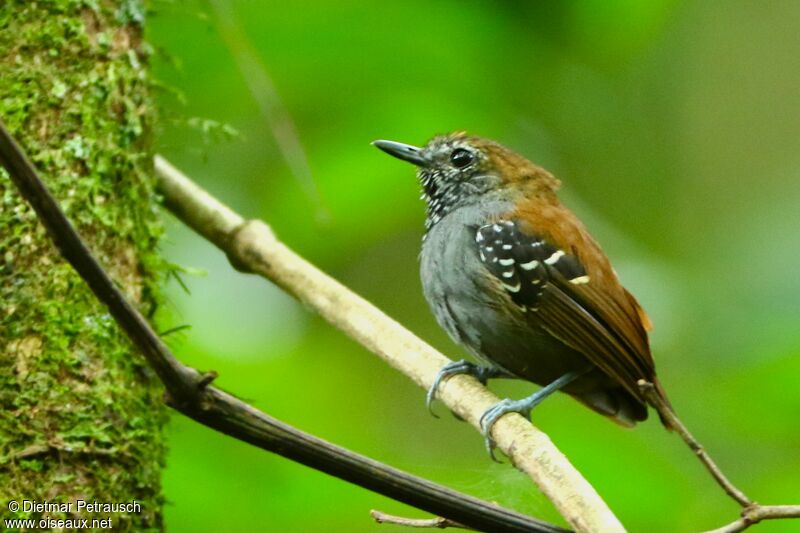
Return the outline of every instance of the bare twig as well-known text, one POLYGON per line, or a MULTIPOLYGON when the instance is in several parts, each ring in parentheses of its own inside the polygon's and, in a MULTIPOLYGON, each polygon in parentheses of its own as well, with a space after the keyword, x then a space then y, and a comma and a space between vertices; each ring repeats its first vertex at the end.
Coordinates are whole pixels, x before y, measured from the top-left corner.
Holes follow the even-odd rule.
POLYGON ((653 384, 641 379, 638 384, 649 403, 666 419, 669 424, 696 455, 724 491, 729 495, 742 507, 748 507, 754 504, 752 500, 748 497, 729 480, 693 435, 677 416, 673 409, 666 403, 661 395, 657 394, 653 384))
POLYGON ((454 528, 472 530, 472 529, 464 525, 442 517, 437 517, 429 519, 416 519, 392 515, 376 510, 371 510, 370 514, 376 523, 385 523, 414 528, 427 529, 439 529, 454 528))
POLYGON ((657 394, 653 384, 644 380, 639 380, 638 385, 649 402, 678 434, 681 438, 700 460, 723 490, 742 507, 741 517, 732 523, 706 533, 733 533, 741 531, 763 520, 789 518, 800 518, 800 506, 794 505, 761 505, 753 501, 748 497, 729 480, 676 414, 670 405, 666 403, 661 395, 657 394))
MULTIPOLYGON (((267 225, 259 220, 246 220, 203 190, 158 155, 155 161, 160 190, 167 206, 177 217, 226 253, 233 266, 241 271, 259 274, 274 282, 368 349, 426 389, 431 385, 437 373, 449 360, 368 302, 316 268, 279 241, 267 225)), ((545 435, 520 415, 503 416, 493 427, 492 438, 518 468, 530 476, 570 524, 578 531, 624 531, 621 524, 598 494, 545 435)), ((438 397, 454 412, 478 429, 480 415, 499 400, 475 379, 463 374, 448 379, 438 391, 438 397)))
POLYGON ((264 64, 260 61, 256 52, 236 19, 233 8, 226 2, 211 0, 210 4, 216 15, 221 36, 228 46, 252 96, 256 102, 278 145, 280 151, 293 174, 305 189, 315 208, 318 219, 324 221, 329 215, 324 207, 305 152, 293 120, 279 95, 276 87, 264 64))
POLYGON ((764 506, 755 504, 751 507, 743 510, 741 517, 735 521, 720 528, 708 531, 705 533, 737 533, 743 531, 752 525, 756 524, 764 520, 777 519, 800 518, 800 505, 780 505, 764 506))
POLYGON ((454 491, 421 478, 413 476, 331 444, 281 423, 230 395, 210 385, 214 373, 202 374, 178 361, 138 312, 125 298, 96 260, 79 236, 4 125, 0 121, 0 161, 23 196, 33 207, 62 254, 81 276, 157 373, 167 390, 168 403, 175 409, 203 424, 233 437, 429 512, 486 531, 532 531, 559 532, 563 529, 454 491))

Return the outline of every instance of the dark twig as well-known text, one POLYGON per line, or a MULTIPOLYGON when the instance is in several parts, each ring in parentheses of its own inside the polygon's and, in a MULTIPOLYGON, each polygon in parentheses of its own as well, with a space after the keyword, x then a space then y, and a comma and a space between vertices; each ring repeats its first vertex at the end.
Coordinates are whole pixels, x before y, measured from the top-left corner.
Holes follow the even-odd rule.
POLYGON ((427 519, 416 519, 392 515, 376 510, 371 510, 370 514, 376 523, 385 523, 414 528, 427 529, 439 529, 454 528, 472 530, 472 529, 464 525, 442 517, 438 517, 427 519))
POLYGON ((198 391, 196 385, 199 373, 177 361, 140 313, 131 305, 93 256, 38 175, 29 161, 0 121, 0 160, 23 197, 30 203, 63 256, 86 282, 97 297, 108 306, 110 313, 127 335, 134 341, 176 402, 195 401, 198 391))
POLYGON ((107 305, 113 317, 155 370, 166 388, 170 406, 200 423, 243 441, 431 513, 445 517, 481 530, 498 531, 530 531, 557 532, 563 529, 454 491, 333 445, 282 423, 209 384, 214 374, 202 374, 178 361, 145 320, 125 298, 93 256, 37 174, 30 162, 0 121, 0 162, 5 167, 24 198, 31 204, 64 257, 87 283, 100 301, 107 305))
POLYGON ((706 533, 734 533, 742 531, 763 520, 787 518, 800 518, 800 506, 792 505, 760 505, 749 498, 729 480, 668 404, 664 401, 662 396, 656 393, 655 386, 651 383, 641 379, 638 384, 648 401, 669 424, 700 460, 723 490, 742 507, 741 517, 732 523, 706 533))

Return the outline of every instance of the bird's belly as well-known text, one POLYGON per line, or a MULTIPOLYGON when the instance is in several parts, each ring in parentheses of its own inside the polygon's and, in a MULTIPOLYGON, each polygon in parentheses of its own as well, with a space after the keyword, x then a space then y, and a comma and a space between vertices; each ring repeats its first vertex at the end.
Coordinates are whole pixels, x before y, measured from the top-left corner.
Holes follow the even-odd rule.
POLYGON ((522 325, 509 321, 508 316, 492 307, 493 303, 452 295, 447 298, 447 304, 444 313, 451 313, 450 321, 459 328, 460 342, 468 348, 478 359, 501 368, 513 375, 543 385, 547 384, 568 372, 583 370, 591 364, 585 357, 545 331, 526 324, 522 325))
POLYGON ((571 371, 581 371, 591 364, 585 357, 531 322, 510 316, 503 293, 491 290, 487 284, 492 282, 480 261, 474 245, 474 231, 469 224, 441 224, 428 234, 421 258, 421 275, 425 296, 438 322, 456 342, 464 346, 479 359, 488 364, 496 366, 515 376, 544 385, 571 371))

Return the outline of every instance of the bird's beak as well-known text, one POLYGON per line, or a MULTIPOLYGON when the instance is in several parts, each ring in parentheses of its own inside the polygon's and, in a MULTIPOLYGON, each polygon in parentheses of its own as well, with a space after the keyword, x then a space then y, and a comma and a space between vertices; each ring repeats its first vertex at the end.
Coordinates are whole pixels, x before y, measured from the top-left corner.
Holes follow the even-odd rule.
POLYGON ((423 156, 421 148, 406 144, 387 140, 376 140, 371 143, 383 151, 397 158, 411 163, 418 166, 427 166, 427 162, 423 156))

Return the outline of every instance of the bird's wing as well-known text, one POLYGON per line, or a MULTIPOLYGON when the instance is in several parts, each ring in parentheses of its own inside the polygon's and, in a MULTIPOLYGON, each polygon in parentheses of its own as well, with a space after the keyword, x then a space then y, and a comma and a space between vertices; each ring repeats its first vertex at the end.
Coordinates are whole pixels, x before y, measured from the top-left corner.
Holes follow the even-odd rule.
MULTIPOLYGON (((655 371, 639 306, 619 283, 606 259, 585 266, 579 254, 564 243, 557 243, 558 236, 536 234, 529 229, 528 224, 509 218, 477 228, 475 239, 480 259, 510 297, 524 312, 530 325, 544 329, 567 345, 578 351, 637 398, 645 402, 637 385, 639 379, 653 380, 655 371)), ((598 248, 589 252, 603 253, 598 248)))

